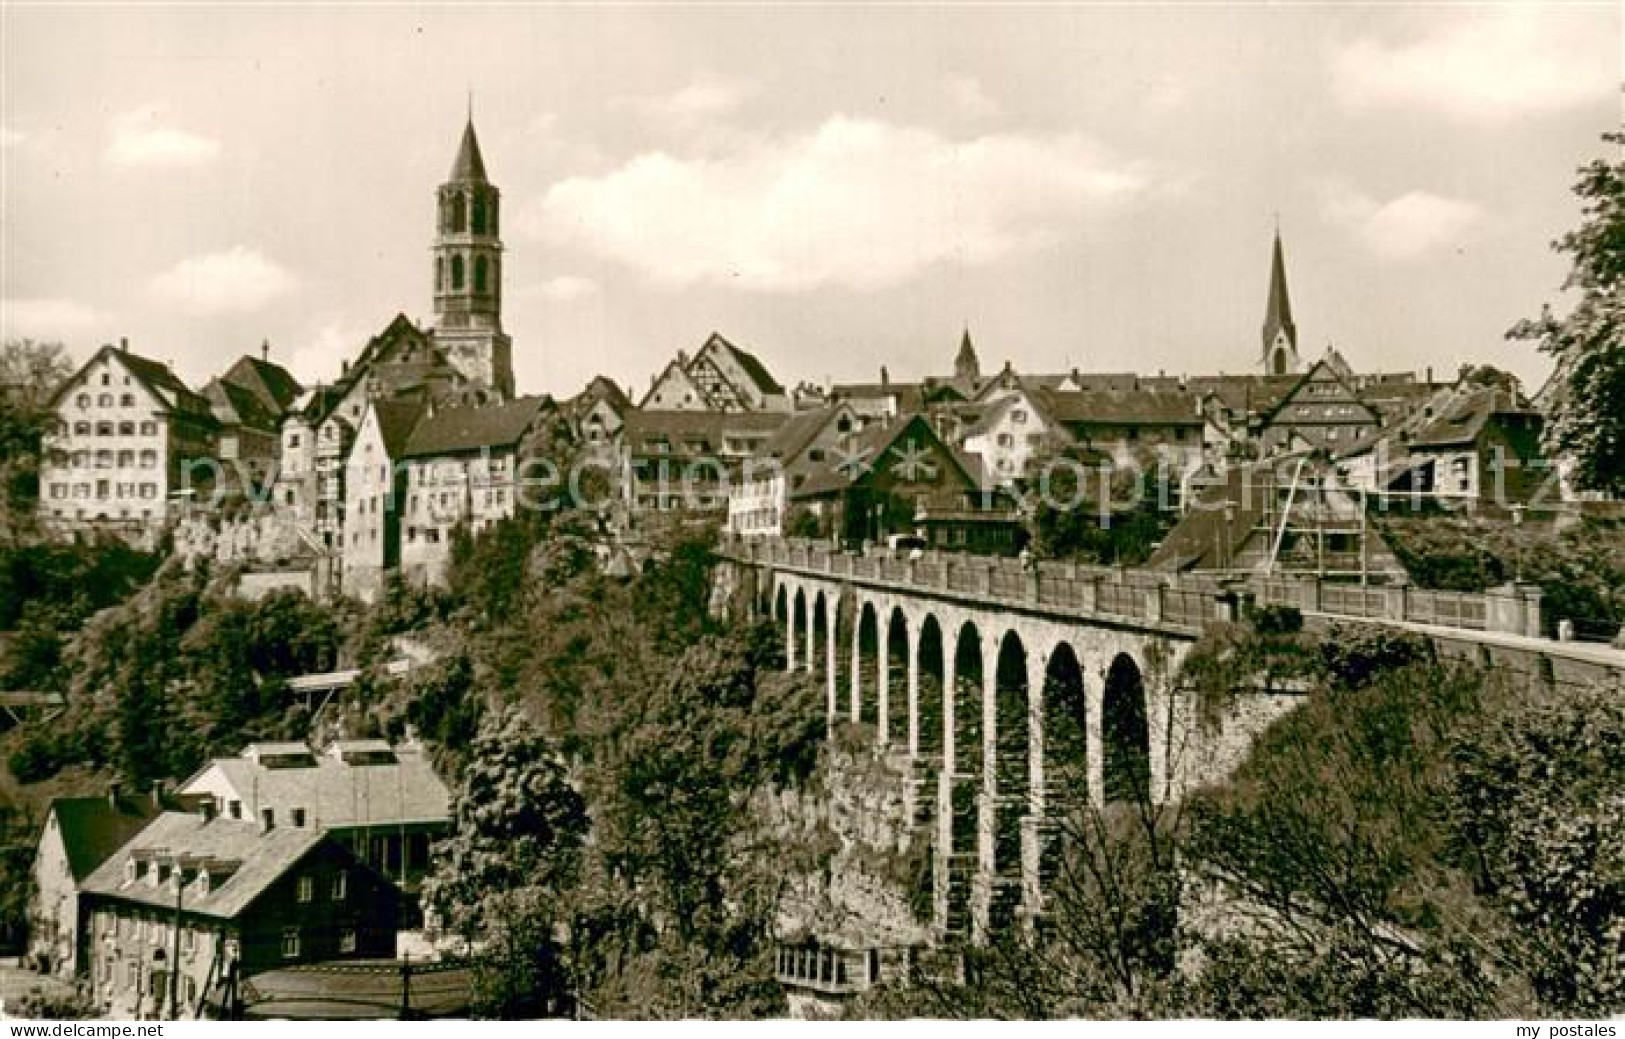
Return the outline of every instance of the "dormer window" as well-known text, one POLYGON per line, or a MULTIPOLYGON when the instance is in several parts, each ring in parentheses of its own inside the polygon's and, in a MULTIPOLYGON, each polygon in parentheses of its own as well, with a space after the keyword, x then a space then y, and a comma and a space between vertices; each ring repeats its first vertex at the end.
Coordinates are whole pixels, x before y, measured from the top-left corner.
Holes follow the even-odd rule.
POLYGON ((132 858, 126 862, 125 875, 126 873, 126 882, 132 883, 139 879, 140 875, 140 867, 138 862, 132 858))

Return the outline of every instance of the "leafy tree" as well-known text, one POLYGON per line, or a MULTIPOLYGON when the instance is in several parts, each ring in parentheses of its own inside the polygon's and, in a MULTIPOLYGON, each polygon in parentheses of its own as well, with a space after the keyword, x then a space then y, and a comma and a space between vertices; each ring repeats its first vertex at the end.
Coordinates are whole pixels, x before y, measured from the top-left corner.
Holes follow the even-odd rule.
POLYGON ((446 929, 471 936, 493 921, 492 897, 529 888, 556 893, 574 881, 588 821, 585 802, 570 781, 564 761, 550 740, 520 711, 511 709, 488 717, 470 746, 470 757, 452 804, 453 833, 434 848, 435 868, 424 884, 424 901, 438 913, 446 929))
POLYGON ((1605 1016, 1625 1010, 1625 793, 1625 704, 1618 688, 1600 686, 1518 698, 1493 713, 1487 723, 1464 730, 1454 747, 1454 801, 1451 814, 1460 857, 1470 867, 1476 887, 1503 908, 1515 925, 1518 941, 1510 944, 1511 957, 1528 973, 1540 998, 1558 1015, 1605 1016))
MULTIPOLYGON (((1551 404, 1546 431, 1547 447, 1555 454, 1567 454, 1574 462, 1572 477, 1578 487, 1625 494, 1625 160, 1598 158, 1582 168, 1574 192, 1582 200, 1583 223, 1554 242, 1554 250, 1571 257, 1572 267, 1563 287, 1580 295, 1569 315, 1558 319, 1547 305, 1537 319, 1522 321, 1507 333, 1512 338, 1533 341, 1555 358, 1559 390, 1551 404)), ((1603 141, 1617 149, 1625 148, 1625 133, 1604 133, 1603 141)))
POLYGON ((42 438, 53 418, 48 406, 51 395, 72 371, 61 343, 21 339, 8 339, 0 348, 0 535, 13 535, 25 525, 38 495, 38 472, 42 438))

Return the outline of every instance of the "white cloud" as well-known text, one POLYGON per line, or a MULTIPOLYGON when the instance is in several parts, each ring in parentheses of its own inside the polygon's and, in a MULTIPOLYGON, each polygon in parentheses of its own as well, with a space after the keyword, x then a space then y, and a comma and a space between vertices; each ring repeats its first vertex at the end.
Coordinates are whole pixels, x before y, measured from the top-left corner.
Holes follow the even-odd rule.
POLYGON ((91 307, 73 300, 58 298, 0 299, 0 338, 24 337, 52 341, 63 340, 89 333, 100 318, 91 307))
POLYGON ((572 275, 561 275, 550 279, 540 284, 537 289, 538 293, 546 299, 561 302, 570 301, 597 294, 600 290, 599 284, 590 279, 572 275))
POLYGON ((219 156, 221 146, 217 141, 201 135, 159 124, 159 111, 154 108, 141 108, 127 113, 117 120, 107 154, 108 160, 116 165, 164 167, 198 166, 212 161, 219 156))
POLYGON ((951 260, 979 264, 1065 236, 1068 228, 1104 208, 1119 206, 1153 186, 1147 167, 1113 157, 1078 136, 1038 137, 999 135, 949 141, 931 131, 837 115, 812 132, 777 141, 741 143, 721 157, 683 158, 660 152, 640 156, 601 176, 572 178, 554 185, 526 211, 521 226, 533 235, 614 259, 669 287, 708 282, 776 292, 829 284, 868 290, 902 282, 931 264, 951 260))
POLYGON ((945 88, 950 99, 963 115, 973 118, 984 118, 999 114, 1000 107, 985 90, 980 80, 971 76, 958 75, 947 78, 945 88))
POLYGON ((186 259, 153 279, 152 288, 165 302, 193 314, 208 315, 254 311, 291 290, 295 283, 294 278, 273 261, 254 249, 239 245, 223 251, 186 259))
POLYGON ((735 111, 752 93, 751 87, 740 80, 708 77, 698 79, 671 93, 619 99, 619 104, 653 120, 685 125, 721 117, 735 111))
POLYGON ((1422 191, 1411 191, 1387 201, 1379 201, 1347 186, 1332 185, 1325 190, 1325 213, 1332 222, 1343 227, 1377 255, 1391 259, 1408 259, 1460 241, 1464 234, 1482 219, 1483 211, 1475 204, 1422 191))
POLYGON ((307 340, 293 349, 289 368, 305 386, 332 382, 340 375, 343 362, 359 355, 372 334, 341 320, 333 320, 324 324, 307 340))
POLYGON ((1464 121, 1491 123, 1530 114, 1559 110, 1608 97, 1619 88, 1617 25, 1612 30, 1576 11, 1542 9, 1537 5, 1524 4, 1483 10, 1452 10, 1449 22, 1431 33, 1397 43, 1362 37, 1341 50, 1332 58, 1333 89, 1339 100, 1352 109, 1424 107, 1464 121))

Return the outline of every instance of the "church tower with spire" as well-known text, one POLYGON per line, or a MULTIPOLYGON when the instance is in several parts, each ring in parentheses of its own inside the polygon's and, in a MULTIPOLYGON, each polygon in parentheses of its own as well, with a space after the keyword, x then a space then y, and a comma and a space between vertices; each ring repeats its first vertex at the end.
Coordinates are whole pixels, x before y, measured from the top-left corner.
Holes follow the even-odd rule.
POLYGON ((1287 287, 1281 238, 1278 227, 1274 239, 1271 271, 1266 313, 1262 329, 1262 359, 1267 375, 1282 375, 1298 373, 1301 365, 1297 344, 1297 331, 1292 316, 1287 287))
POLYGON ((974 388, 980 385, 980 370, 979 361, 967 326, 963 331, 960 345, 954 363, 955 379, 974 388))
POLYGON ((437 193, 437 232, 433 249, 434 275, 435 342, 470 381, 493 392, 500 400, 514 397, 511 341, 501 328, 502 248, 500 237, 500 192, 488 179, 470 113, 448 181, 440 186, 437 193))

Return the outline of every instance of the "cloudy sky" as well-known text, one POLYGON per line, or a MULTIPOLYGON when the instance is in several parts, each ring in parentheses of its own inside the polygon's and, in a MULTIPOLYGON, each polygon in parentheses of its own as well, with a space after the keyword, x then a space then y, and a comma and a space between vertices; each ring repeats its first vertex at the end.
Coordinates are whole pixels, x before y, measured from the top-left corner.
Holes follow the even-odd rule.
POLYGON ((643 389, 666 358, 717 330, 759 353, 783 381, 873 379, 883 362, 897 378, 947 370, 962 326, 969 324, 985 363, 1034 370, 1248 371, 1257 367, 1270 235, 1279 214, 1302 348, 1313 357, 1333 342, 1361 369, 1451 369, 1469 359, 1501 364, 1538 381, 1547 365, 1501 333, 1557 294, 1565 269, 1547 243, 1577 221, 1572 175, 1620 118, 1621 6, 1595 6, 833 7, 551 8, 319 7, 0 8, 3 333, 65 340, 78 357, 121 335, 197 383, 264 341, 304 379, 328 378, 399 310, 427 322, 434 189, 450 168, 470 91, 487 166, 505 195, 506 324, 522 390, 572 393, 596 371, 643 389))

